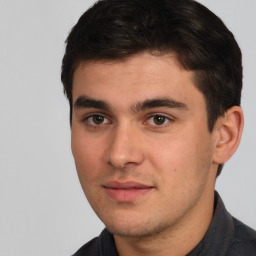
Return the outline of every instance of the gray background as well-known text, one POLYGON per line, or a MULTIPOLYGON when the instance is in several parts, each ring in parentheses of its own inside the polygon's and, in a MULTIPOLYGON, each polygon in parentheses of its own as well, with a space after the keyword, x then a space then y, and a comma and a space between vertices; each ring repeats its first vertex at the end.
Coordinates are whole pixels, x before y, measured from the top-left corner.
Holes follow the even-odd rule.
MULTIPOLYGON (((83 195, 76 173, 70 149, 69 110, 68 103, 62 94, 62 86, 60 82, 60 67, 64 49, 64 41, 68 32, 86 8, 91 5, 94 1, 70 0, 55 1, 49 0, 0 0, 0 160, 0 256, 59 256, 70 255, 84 243, 94 236, 99 234, 103 226, 91 210, 83 195)), ((224 20, 236 37, 243 51, 244 69, 244 87, 242 99, 242 104, 245 115, 245 128, 240 148, 226 165, 222 174, 217 183, 217 188, 230 212, 247 224, 256 229, 256 220, 255 149, 256 139, 255 135, 256 127, 255 112, 256 78, 255 74, 256 52, 256 0, 200 0, 224 20)))

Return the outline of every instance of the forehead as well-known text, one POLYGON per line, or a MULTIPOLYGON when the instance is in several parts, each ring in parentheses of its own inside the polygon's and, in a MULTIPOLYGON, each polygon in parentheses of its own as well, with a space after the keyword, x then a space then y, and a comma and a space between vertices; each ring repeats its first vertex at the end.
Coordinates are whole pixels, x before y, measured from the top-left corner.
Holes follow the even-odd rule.
POLYGON ((184 101, 185 104, 193 99, 200 98, 204 98, 202 94, 194 84, 194 72, 183 69, 175 56, 171 54, 158 56, 147 53, 139 54, 124 60, 102 61, 89 61, 81 62, 78 66, 74 74, 73 81, 73 103, 79 97, 83 95, 101 100, 105 100, 114 104, 116 101, 121 99, 123 104, 132 104, 136 101, 160 97, 170 97, 178 101, 184 101))
MULTIPOLYGON (((146 74, 148 78, 158 78, 166 72, 171 73, 178 72, 184 72, 185 70, 181 65, 178 60, 175 54, 153 54, 146 52, 135 55, 133 55, 127 58, 122 59, 106 60, 81 61, 77 66, 74 73, 73 82, 75 82, 76 77, 82 72, 84 77, 86 74, 86 80, 91 78, 95 80, 98 77, 93 77, 94 73, 97 72, 99 78, 104 77, 110 79, 110 77, 106 77, 109 75, 109 71, 121 74, 128 74, 132 77, 146 74)), ((184 73, 190 73, 194 73, 191 71, 187 71, 184 73)), ((116 79, 113 76, 112 79, 116 79)))

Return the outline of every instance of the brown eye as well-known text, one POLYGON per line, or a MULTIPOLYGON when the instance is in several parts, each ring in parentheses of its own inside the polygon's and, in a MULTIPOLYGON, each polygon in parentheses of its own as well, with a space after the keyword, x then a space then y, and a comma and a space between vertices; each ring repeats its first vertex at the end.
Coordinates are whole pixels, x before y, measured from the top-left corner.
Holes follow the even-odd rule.
POLYGON ((166 117, 158 115, 157 115, 153 117, 153 121, 155 125, 161 125, 165 123, 166 119, 166 117))
POLYGON ((93 123, 96 124, 102 124, 104 121, 104 117, 99 115, 94 115, 92 118, 93 123))
POLYGON ((93 115, 92 115, 88 117, 85 119, 88 124, 92 126, 96 126, 110 123, 110 122, 106 117, 102 115, 95 114, 93 115))
POLYGON ((152 126, 164 126, 169 124, 172 120, 172 119, 164 115, 159 114, 155 114, 148 118, 148 119, 147 123, 152 126))

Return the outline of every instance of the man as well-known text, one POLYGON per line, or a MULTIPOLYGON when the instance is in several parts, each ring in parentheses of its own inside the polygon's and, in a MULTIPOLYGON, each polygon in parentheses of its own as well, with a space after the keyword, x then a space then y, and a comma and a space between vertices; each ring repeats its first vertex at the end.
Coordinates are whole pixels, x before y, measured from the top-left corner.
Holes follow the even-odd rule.
POLYGON ((243 125, 243 115, 240 105, 242 82, 241 52, 233 36, 220 19, 202 5, 191 0, 105 0, 98 2, 82 15, 68 37, 66 50, 62 65, 62 80, 65 92, 70 102, 70 119, 72 130, 72 149, 79 178, 86 197, 96 213, 106 226, 101 235, 84 245, 73 255, 118 255, 123 256, 152 255, 156 256, 179 255, 256 255, 256 232, 231 216, 226 210, 220 197, 215 190, 215 182, 224 164, 236 150, 240 141, 243 125))

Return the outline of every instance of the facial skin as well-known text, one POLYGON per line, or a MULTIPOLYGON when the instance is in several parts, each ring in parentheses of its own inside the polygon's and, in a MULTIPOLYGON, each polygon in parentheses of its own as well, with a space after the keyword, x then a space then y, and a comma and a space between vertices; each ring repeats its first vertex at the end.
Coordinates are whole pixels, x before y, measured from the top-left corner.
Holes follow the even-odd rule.
MULTIPOLYGON (((185 255, 198 243, 207 231, 213 212, 214 188, 218 163, 214 160, 216 147, 220 139, 219 131, 216 127, 211 133, 208 129, 207 122, 206 102, 203 95, 195 86, 193 80, 193 72, 184 70, 173 55, 155 56, 148 53, 143 53, 122 61, 96 62, 84 62, 79 65, 74 74, 73 85, 72 151, 74 156, 78 175, 85 194, 93 209, 109 230, 114 234, 117 246, 120 251, 120 255, 129 255, 124 252, 125 243, 138 239, 148 239, 158 236, 166 237, 167 233, 184 251, 180 255, 185 255)), ((157 250, 157 245, 151 251, 157 250)))

